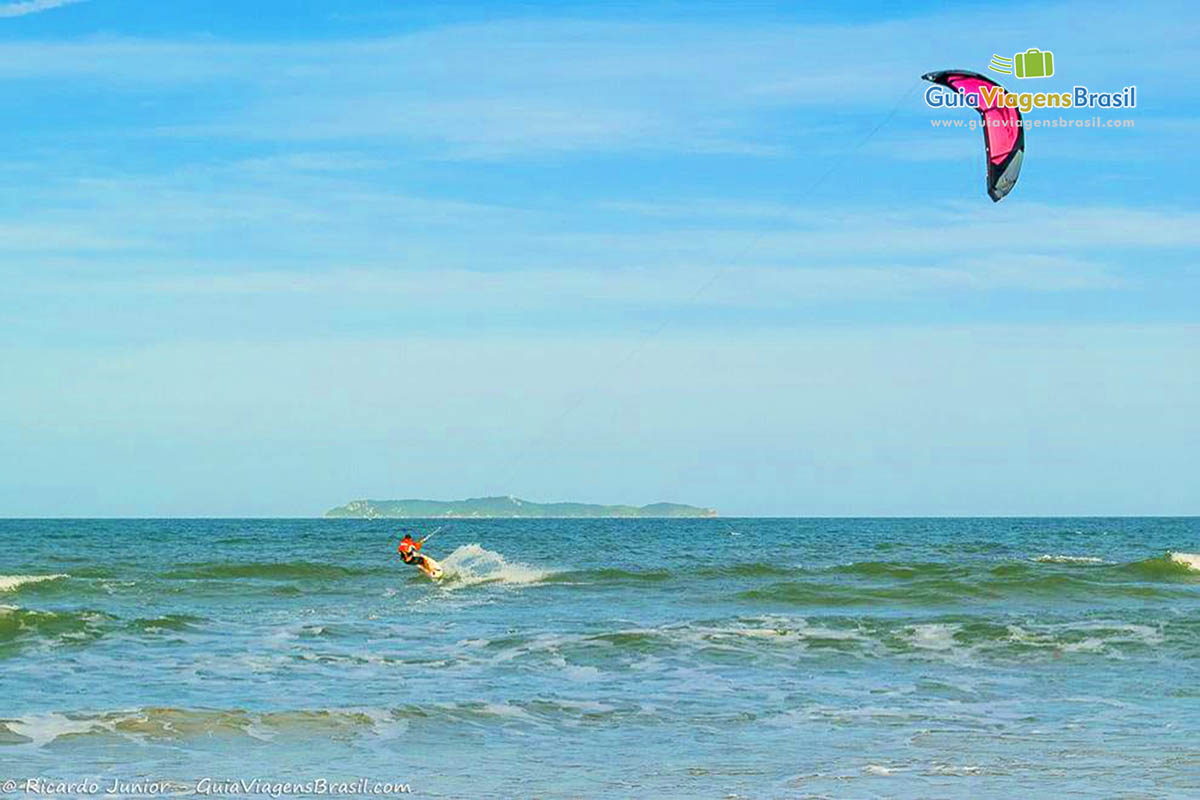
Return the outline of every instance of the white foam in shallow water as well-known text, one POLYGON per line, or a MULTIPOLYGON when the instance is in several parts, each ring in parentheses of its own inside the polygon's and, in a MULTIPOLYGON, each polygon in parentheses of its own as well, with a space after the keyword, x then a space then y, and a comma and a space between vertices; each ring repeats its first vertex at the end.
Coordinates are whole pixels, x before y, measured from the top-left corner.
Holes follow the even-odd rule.
POLYGON ((1179 552, 1172 552, 1168 554, 1172 561, 1185 566, 1191 570, 1200 571, 1200 554, 1185 553, 1179 552))
POLYGON ((23 585, 68 578, 70 575, 62 574, 52 574, 50 575, 0 575, 0 592, 5 592, 14 591, 23 585))
POLYGON ((510 563, 499 553, 485 549, 478 544, 468 544, 457 548, 440 562, 449 585, 471 585, 488 582, 500 582, 508 584, 531 584, 542 580, 550 573, 519 563, 510 563))

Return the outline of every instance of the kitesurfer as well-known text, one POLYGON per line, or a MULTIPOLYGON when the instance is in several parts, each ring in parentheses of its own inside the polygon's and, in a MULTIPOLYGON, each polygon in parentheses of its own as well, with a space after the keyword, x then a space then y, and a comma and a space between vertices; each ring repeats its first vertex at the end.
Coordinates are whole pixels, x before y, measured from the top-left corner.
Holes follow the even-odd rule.
POLYGON ((423 540, 414 540, 410 534, 406 533, 399 544, 397 551, 405 563, 411 565, 420 567, 425 558, 417 553, 422 547, 423 540))

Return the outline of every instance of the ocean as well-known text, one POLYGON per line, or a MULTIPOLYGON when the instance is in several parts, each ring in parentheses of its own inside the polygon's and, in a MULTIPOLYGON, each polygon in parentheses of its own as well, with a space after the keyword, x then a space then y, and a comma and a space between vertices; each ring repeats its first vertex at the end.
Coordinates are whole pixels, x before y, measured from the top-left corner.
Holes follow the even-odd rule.
POLYGON ((356 796, 409 793, 428 798, 1008 798, 1017 797, 1194 798, 1200 795, 1200 526, 1197 518, 986 519, 450 520, 0 520, 0 781, 44 780, 62 796, 289 796, 304 792, 356 796), (400 531, 426 532, 445 525, 426 547, 446 567, 447 579, 435 585, 394 556, 400 531))

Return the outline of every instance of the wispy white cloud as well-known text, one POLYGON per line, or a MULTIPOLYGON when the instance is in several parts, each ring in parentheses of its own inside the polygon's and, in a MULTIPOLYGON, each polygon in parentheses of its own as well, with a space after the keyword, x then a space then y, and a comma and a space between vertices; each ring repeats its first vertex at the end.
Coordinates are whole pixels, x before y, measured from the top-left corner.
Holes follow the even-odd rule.
POLYGON ((11 253, 50 253, 65 254, 87 252, 127 252, 133 248, 148 246, 148 241, 144 239, 138 240, 117 231, 108 230, 82 219, 45 219, 4 222, 0 223, 0 252, 11 253))
POLYGON ((749 310, 792 308, 797 302, 896 299, 943 291, 983 292, 1004 289, 1044 292, 1116 289, 1125 282, 1102 265, 1078 259, 1046 257, 1017 252, 1000 261, 965 259, 934 267, 896 266, 867 267, 851 264, 832 264, 809 268, 744 267, 721 272, 714 282, 711 268, 674 267, 661 269, 522 269, 500 272, 458 269, 411 270, 347 269, 322 272, 254 271, 107 281, 91 290, 200 299, 220 297, 255 297, 285 301, 304 294, 332 303, 385 303, 396 311, 439 308, 460 310, 553 311, 569 308, 595 310, 612 306, 721 307, 749 310), (707 283, 710 290, 701 295, 695 289, 707 283))
MULTIPOLYGON (((909 91, 921 73, 940 65, 907 44, 927 39, 930 31, 953 29, 961 33, 938 58, 947 64, 976 63, 1009 38, 1016 42, 1029 29, 1065 31, 1058 47, 1073 73, 1100 82, 1115 74, 1111 52, 1118 46, 1145 81, 1179 62, 1173 53, 1190 51, 1190 35, 1167 15, 1109 8, 1100 29, 1081 31, 1077 4, 1025 9, 1010 31, 1001 18, 978 30, 963 29, 956 13, 858 24, 724 25, 685 23, 636 24, 572 20, 537 19, 451 26, 373 39, 289 43, 95 38, 69 42, 11 42, 0 45, 0 78, 63 77, 91 84, 120 84, 143 91, 221 89, 223 103, 156 126, 158 135, 285 141, 402 139, 444 158, 492 158, 543 152, 668 150, 675 152, 778 155, 834 148, 862 122, 833 116, 878 113, 909 91)), ((905 113, 924 114, 918 97, 905 113)), ((1194 91, 1172 83, 1172 93, 1194 91)))
MULTIPOLYGON (((330 290, 343 280, 355 284, 350 269, 441 273, 461 277, 431 282, 446 287, 458 282, 464 293, 487 291, 508 272, 530 275, 528 283, 517 280, 518 291, 552 295, 555 286, 574 299, 605 295, 603 287, 623 283, 625 299, 665 297, 674 280, 697 282, 700 275, 722 269, 757 270, 763 295, 844 297, 851 291, 1013 288, 1048 290, 1114 288, 1136 273, 1136 265, 1200 247, 1200 213, 1188 209, 1057 203, 810 206, 775 202, 701 198, 666 202, 593 200, 560 207, 526 200, 505 205, 400 192, 371 175, 378 161, 351 151, 315 151, 182 169, 169 176, 92 178, 25 188, 23 211, 0 225, 0 252, 66 258, 86 250, 107 258, 103 267, 114 281, 132 275, 171 278, 197 273, 252 273, 247 284, 256 285, 264 272, 291 275, 327 271, 330 290), (569 273, 609 275, 594 287, 569 273), (629 277, 657 272, 663 275, 648 282, 629 277)), ((47 264, 35 274, 11 259, 17 284, 79 271, 47 264)))
POLYGON ((18 17, 41 12, 84 1, 82 0, 25 0, 21 2, 9 3, 0 5, 0 18, 18 17))
MULTIPOLYGON (((65 170, 56 184, 50 163, 36 181, 13 173, 23 204, 0 225, 0 252, 22 256, 8 259, 15 287, 98 271, 160 291, 270 295, 314 286, 335 296, 377 290, 451 306, 480 297, 510 295, 514 305, 658 304, 726 269, 739 277, 700 301, 758 309, 779 302, 951 291, 1037 291, 1112 290, 1138 283, 1135 265, 1200 246, 1200 215, 1186 206, 1128 207, 1116 200, 1085 206, 1067 199, 1035 203, 1021 196, 1003 204, 894 201, 895 192, 867 201, 845 191, 831 203, 760 201, 735 178, 711 186, 685 174, 674 200, 648 202, 637 180, 612 181, 597 193, 585 187, 556 205, 537 198, 575 192, 576 175, 565 169, 520 197, 482 192, 472 176, 444 193, 425 175, 411 185, 396 176, 424 157, 504 158, 513 154, 648 150, 773 154, 771 114, 801 106, 818 152, 789 163, 788 170, 838 168, 827 183, 852 185, 857 173, 819 149, 846 147, 845 125, 832 121, 839 109, 854 119, 912 84, 925 56, 897 46, 938 21, 924 18, 852 25, 717 26, 541 20, 454 26, 371 40, 296 43, 112 39, 0 44, 0 76, 15 82, 35 77, 119 87, 118 98, 155 90, 218 92, 223 102, 170 129, 205 141, 204 163, 168 162, 122 175, 117 169, 65 170), (208 136, 256 139, 226 150, 208 136), (401 147, 371 141, 389 136, 405 139, 401 147), (72 260, 86 250, 95 258, 89 267, 72 260)), ((920 152, 963 159, 978 176, 979 136, 966 130, 937 144, 884 132, 862 154, 899 159, 920 152)), ((1072 64, 1095 58, 1121 25, 1113 23, 1072 52, 1072 64)), ((1156 17, 1146 23, 1168 40, 1182 35, 1156 17)), ((1061 6, 1031 12, 1050 21, 1066 14, 1061 6)), ((636 178, 640 163, 615 168, 636 178)))

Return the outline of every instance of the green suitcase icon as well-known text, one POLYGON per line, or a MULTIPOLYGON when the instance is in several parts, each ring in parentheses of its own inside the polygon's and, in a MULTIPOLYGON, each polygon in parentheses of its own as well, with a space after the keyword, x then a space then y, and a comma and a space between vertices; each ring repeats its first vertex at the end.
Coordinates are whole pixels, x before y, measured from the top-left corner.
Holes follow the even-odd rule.
POLYGON ((1024 53, 1018 53, 1014 55, 1015 73, 1018 78, 1034 78, 1049 77, 1054 74, 1054 68, 1053 53, 1049 51, 1042 51, 1036 48, 1030 48, 1024 53))

